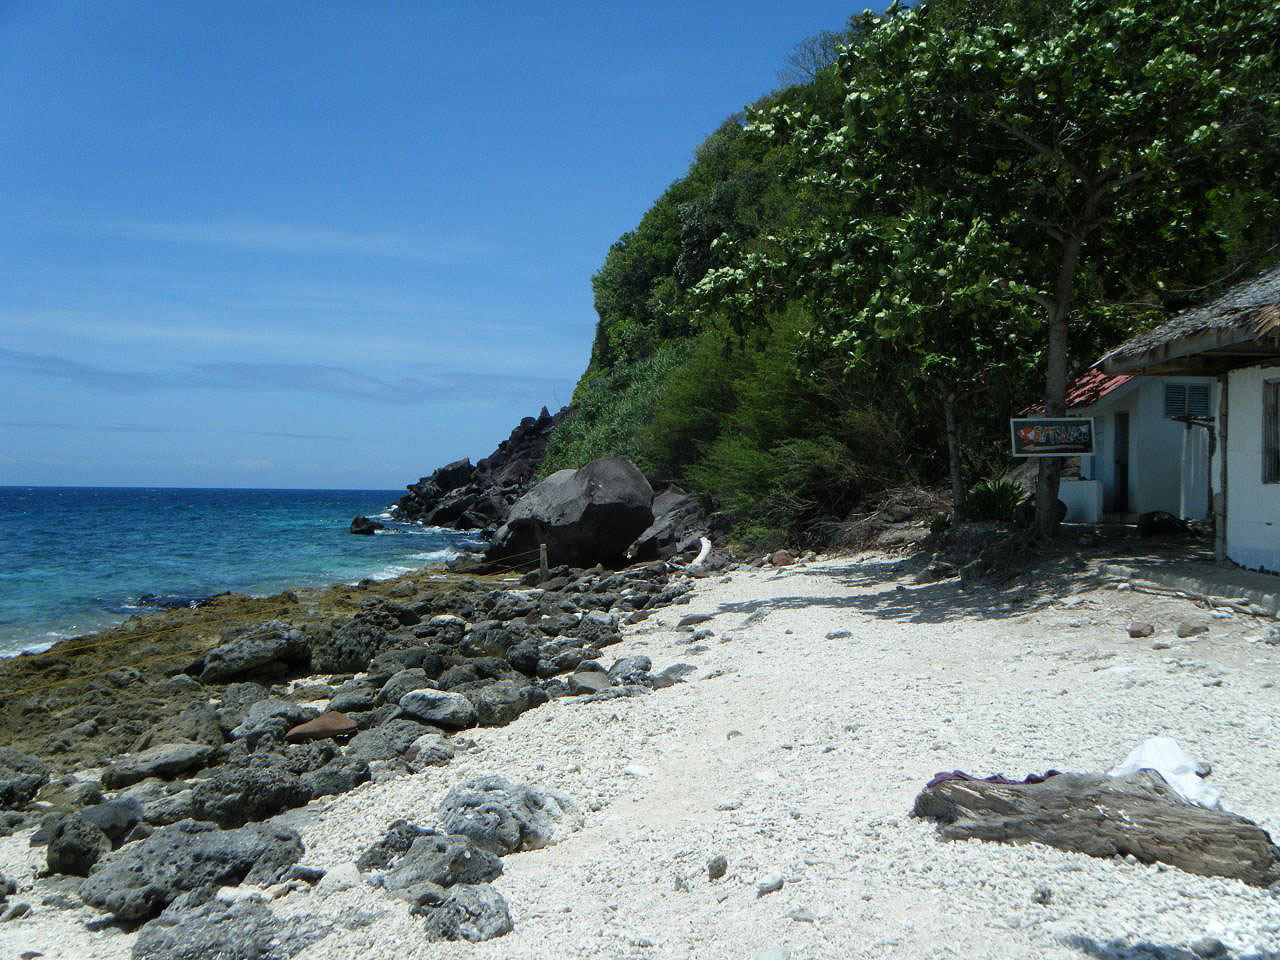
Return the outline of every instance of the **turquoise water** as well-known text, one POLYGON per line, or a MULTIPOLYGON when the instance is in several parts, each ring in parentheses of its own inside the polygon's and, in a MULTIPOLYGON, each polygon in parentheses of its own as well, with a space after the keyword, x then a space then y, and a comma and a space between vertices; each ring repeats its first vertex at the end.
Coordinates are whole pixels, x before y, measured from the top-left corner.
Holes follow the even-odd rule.
POLYGON ((44 646, 62 637, 78 635, 118 623, 131 614, 177 605, 224 591, 257 594, 368 577, 388 577, 447 559, 479 542, 474 534, 393 523, 383 514, 403 491, 262 490, 126 488, 0 487, 0 655, 44 646), (347 528, 356 513, 380 518, 389 529, 371 537, 350 535, 347 528))

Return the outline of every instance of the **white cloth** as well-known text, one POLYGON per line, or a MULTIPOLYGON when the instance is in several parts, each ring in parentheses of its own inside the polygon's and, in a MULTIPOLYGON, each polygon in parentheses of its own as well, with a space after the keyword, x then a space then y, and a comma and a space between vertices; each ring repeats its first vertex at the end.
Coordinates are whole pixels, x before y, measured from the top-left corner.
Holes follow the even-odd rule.
POLYGON ((688 568, 690 573, 698 574, 705 573, 706 569, 705 565, 712 548, 712 544, 708 538, 700 537, 701 549, 695 560, 691 562, 688 568))
POLYGON ((1121 764, 1108 771, 1109 776, 1122 777, 1144 769, 1158 772, 1174 791, 1190 803, 1211 809, 1222 809, 1219 791, 1209 785, 1196 774, 1196 761, 1184 752, 1174 739, 1167 737, 1154 737, 1146 740, 1131 752, 1121 764))
POLYGON ((1198 427, 1190 427, 1183 430, 1181 463, 1180 468, 1180 517, 1185 520, 1208 520, 1208 492, 1207 488, 1209 468, 1208 430, 1198 427))

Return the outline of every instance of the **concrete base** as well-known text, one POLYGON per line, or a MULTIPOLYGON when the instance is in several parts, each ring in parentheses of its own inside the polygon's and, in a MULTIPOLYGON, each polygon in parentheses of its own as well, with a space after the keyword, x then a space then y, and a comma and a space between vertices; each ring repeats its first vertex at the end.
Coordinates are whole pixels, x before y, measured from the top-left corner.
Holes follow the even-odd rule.
POLYGON ((1221 606, 1231 606, 1259 616, 1280 617, 1280 576, 1229 567, 1192 563, 1155 566, 1103 563, 1099 569, 1105 575, 1145 582, 1207 600, 1221 606))

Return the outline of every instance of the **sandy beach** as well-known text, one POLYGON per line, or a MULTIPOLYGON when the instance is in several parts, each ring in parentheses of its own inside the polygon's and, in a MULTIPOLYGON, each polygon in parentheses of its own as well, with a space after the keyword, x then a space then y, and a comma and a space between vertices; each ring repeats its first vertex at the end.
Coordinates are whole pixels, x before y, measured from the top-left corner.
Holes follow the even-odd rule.
MULTIPOLYGON (((958 768, 977 774, 1107 770, 1149 735, 1168 735, 1207 763, 1228 807, 1277 833, 1280 690, 1274 685, 1279 649, 1259 641, 1268 622, 1246 616, 1213 614, 1186 601, 1126 591, 1085 574, 1052 596, 1019 596, 985 588, 962 591, 957 580, 918 585, 885 558, 867 557, 754 569, 698 581, 690 600, 631 627, 611 655, 649 655, 656 670, 679 661, 697 666, 685 683, 645 696, 591 703, 556 699, 505 727, 466 731, 475 745, 447 766, 369 784, 282 816, 304 837, 304 864, 329 870, 333 880, 223 895, 265 897, 276 914, 332 922, 331 932, 305 949, 307 958, 468 957, 840 958, 847 957, 1101 957, 1193 955, 1211 937, 1241 958, 1280 952, 1280 897, 1237 881, 1196 876, 1169 867, 1087 857, 1043 847, 941 841, 933 824, 908 817, 914 796, 934 772, 958 768), (428 942, 407 906, 363 882, 343 884, 343 871, 399 817, 430 827, 448 788, 486 772, 562 791, 581 807, 585 823, 550 847, 508 856, 496 885, 509 903, 515 931, 480 944, 428 942), (1154 638, 1130 639, 1125 626, 1136 618, 1157 626, 1154 638), (1203 622, 1208 631, 1184 640, 1174 636, 1182 622, 1203 622), (728 860, 724 878, 709 880, 706 863, 718 855, 728 860), (675 628, 689 613, 712 616, 694 628, 675 628)), ((0 873, 15 879, 33 914, 0 926, 0 956, 128 958, 134 933, 84 928, 98 916, 44 879, 31 886, 44 858, 24 831, 0 841, 0 873)))

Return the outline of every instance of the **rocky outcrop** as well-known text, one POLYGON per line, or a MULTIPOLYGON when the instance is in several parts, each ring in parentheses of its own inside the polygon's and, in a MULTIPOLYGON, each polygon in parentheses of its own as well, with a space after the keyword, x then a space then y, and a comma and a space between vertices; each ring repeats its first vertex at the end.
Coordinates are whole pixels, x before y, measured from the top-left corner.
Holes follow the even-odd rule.
POLYGON ((465 530, 493 528, 504 523, 511 508, 531 487, 544 455, 551 432, 568 414, 567 408, 552 416, 545 407, 537 417, 524 418, 507 440, 501 442, 493 454, 472 465, 469 460, 460 460, 442 467, 408 487, 408 492, 392 509, 397 519, 465 530))
POLYGON ((349 528, 349 532, 354 535, 372 536, 379 530, 385 529, 385 525, 378 521, 373 520, 363 515, 358 515, 353 518, 349 528))
POLYGON ((500 776, 474 778, 450 790, 442 802, 441 819, 446 831, 469 838, 478 848, 502 856, 525 850, 540 849, 558 841, 567 833, 580 828, 583 822, 582 814, 573 801, 560 792, 512 782, 500 776))
POLYGON ((481 941, 504 935, 512 930, 512 923, 505 899, 489 882, 501 875, 503 866, 495 853, 479 848, 466 836, 442 834, 401 820, 393 823, 386 836, 363 853, 356 866, 362 871, 386 871, 374 879, 388 894, 411 903, 411 913, 425 918, 427 935, 432 939, 481 941))
POLYGON ((260 673, 267 673, 305 664, 310 654, 306 637, 299 631, 277 621, 270 621, 255 629, 243 632, 206 653, 200 660, 188 666, 185 672, 198 677, 205 683, 219 683, 260 673))
POLYGON ((28 803, 49 779, 48 770, 44 763, 38 759, 10 748, 0 748, 0 809, 11 809, 21 807, 28 803))
POLYGON ((132 960, 207 960, 211 958, 234 958, 238 960, 287 960, 300 954, 312 943, 329 932, 330 925, 305 915, 278 919, 264 903, 250 899, 223 901, 209 888, 185 894, 165 909, 161 915, 141 928, 132 952, 132 960))
POLYGON ((145 839, 130 843, 96 863, 89 876, 80 886, 80 895, 88 905, 112 914, 118 921, 135 922, 154 917, 182 894, 206 886, 234 885, 243 882, 266 884, 277 882, 301 856, 304 849, 299 835, 292 830, 253 825, 236 830, 220 830, 215 824, 185 820, 160 829, 145 839))
POLYGON ((707 516, 696 498, 673 486, 655 496, 651 506, 654 521, 636 539, 626 551, 627 557, 637 560, 667 559, 677 553, 696 545, 707 528, 707 516))
POLYGON ((630 544, 652 524, 653 489, 635 465, 624 458, 610 458, 591 462, 578 470, 562 470, 541 481, 513 507, 505 523, 495 535, 484 558, 491 563, 513 560, 534 563, 540 544, 546 544, 551 562, 587 566, 620 559, 630 544))
POLYGON ((188 741, 163 744, 152 747, 135 754, 124 755, 104 770, 101 777, 103 785, 109 789, 119 789, 152 777, 168 779, 203 767, 214 754, 214 748, 208 745, 188 741))

